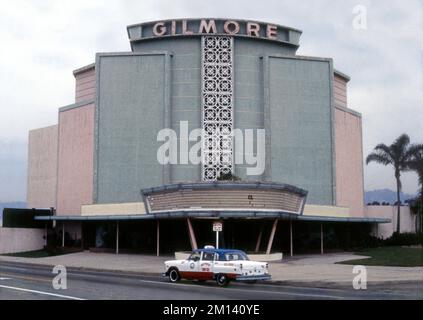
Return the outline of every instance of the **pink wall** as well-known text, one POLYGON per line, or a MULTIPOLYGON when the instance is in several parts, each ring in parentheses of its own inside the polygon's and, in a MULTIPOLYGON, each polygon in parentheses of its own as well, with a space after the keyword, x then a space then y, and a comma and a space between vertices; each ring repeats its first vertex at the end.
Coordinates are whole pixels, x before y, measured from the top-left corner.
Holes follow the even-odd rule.
POLYGON ((350 213, 352 217, 360 217, 364 216, 364 196, 363 173, 362 129, 362 120, 360 116, 337 108, 335 108, 335 143, 336 165, 336 179, 337 201, 338 206, 350 207, 350 213))
POLYGON ((92 204, 93 192, 93 164, 94 132, 94 104, 84 106, 59 113, 59 142, 58 165, 57 215, 81 215, 81 205, 88 204, 92 204))
POLYGON ((335 106, 338 106, 346 108, 347 106, 347 81, 343 78, 336 74, 334 76, 334 96, 335 106))
POLYGON ((57 168, 58 126, 56 125, 50 127, 29 131, 28 158, 28 174, 27 197, 27 208, 45 208, 56 207, 57 168))
POLYGON ((95 69, 94 67, 90 67, 83 71, 75 73, 76 84, 75 97, 75 102, 77 103, 82 101, 93 100, 95 97, 95 69))
POLYGON ((20 229, 12 228, 0 228, 0 254, 5 254, 25 252, 39 250, 43 248, 45 244, 45 239, 43 238, 45 234, 45 229, 28 229, 18 228, 20 229))
MULTIPOLYGON (((376 218, 387 218, 392 220, 392 222, 387 224, 380 224, 376 227, 375 234, 377 236, 384 239, 389 238, 396 231, 397 225, 397 207, 391 206, 366 206, 366 216, 376 218)), ((400 214, 400 229, 401 233, 415 233, 415 215, 411 214, 409 206, 402 206, 400 214)))

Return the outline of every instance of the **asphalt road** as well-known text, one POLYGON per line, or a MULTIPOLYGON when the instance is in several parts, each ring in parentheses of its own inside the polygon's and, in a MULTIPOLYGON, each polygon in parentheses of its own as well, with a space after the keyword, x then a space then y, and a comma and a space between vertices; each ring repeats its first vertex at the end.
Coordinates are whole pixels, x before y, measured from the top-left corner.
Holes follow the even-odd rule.
POLYGON ((323 299, 327 300, 350 299, 370 299, 374 300, 405 299, 423 299, 423 283, 405 283, 369 285, 368 290, 357 291, 352 288, 320 288, 315 284, 288 285, 231 283, 228 288, 217 287, 213 282, 202 284, 187 281, 176 284, 168 283, 166 279, 153 275, 140 275, 94 271, 71 269, 67 269, 67 290, 54 290, 52 280, 56 276, 49 267, 4 262, 0 262, 0 300, 102 300, 107 299, 128 300, 260 300, 323 299))

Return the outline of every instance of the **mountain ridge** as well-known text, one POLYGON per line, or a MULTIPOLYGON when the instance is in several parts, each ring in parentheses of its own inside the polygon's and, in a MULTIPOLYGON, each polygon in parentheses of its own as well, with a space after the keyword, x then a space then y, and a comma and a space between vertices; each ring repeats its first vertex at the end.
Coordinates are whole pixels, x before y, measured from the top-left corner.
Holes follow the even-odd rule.
MULTIPOLYGON (((396 203, 397 201, 397 195, 396 191, 391 190, 386 188, 387 189, 379 189, 368 191, 365 192, 365 202, 366 204, 374 202, 380 202, 378 203, 386 202, 392 204, 396 203)), ((409 194, 401 192, 400 196, 401 202, 405 202, 406 200, 413 199, 417 196, 415 195, 409 194)))

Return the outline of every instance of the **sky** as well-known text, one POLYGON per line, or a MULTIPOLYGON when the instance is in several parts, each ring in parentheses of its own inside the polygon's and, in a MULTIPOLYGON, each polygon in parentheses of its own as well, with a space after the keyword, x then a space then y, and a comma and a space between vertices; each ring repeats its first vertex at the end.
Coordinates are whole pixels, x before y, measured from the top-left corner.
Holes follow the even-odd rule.
MULTIPOLYGON (((94 62, 96 52, 109 52, 130 51, 126 30, 126 25, 159 19, 209 17, 260 20, 297 28, 303 31, 300 48, 297 54, 333 58, 335 68, 351 76, 348 99, 349 107, 363 114, 363 140, 365 157, 379 143, 391 144, 401 133, 408 133, 414 143, 423 143, 423 44, 423 0, 358 0, 331 1, 327 0, 266 0, 256 1, 146 0, 69 0, 0 0, 0 201, 17 201, 26 199, 27 143, 29 130, 56 124, 58 116, 57 108, 74 103, 74 85, 73 70, 94 62), (354 28, 358 18, 363 28, 354 28)), ((374 164, 365 167, 365 190, 387 188, 396 189, 392 168, 374 164)), ((403 188, 405 192, 415 194, 418 188, 417 178, 412 172, 403 175, 403 188)))

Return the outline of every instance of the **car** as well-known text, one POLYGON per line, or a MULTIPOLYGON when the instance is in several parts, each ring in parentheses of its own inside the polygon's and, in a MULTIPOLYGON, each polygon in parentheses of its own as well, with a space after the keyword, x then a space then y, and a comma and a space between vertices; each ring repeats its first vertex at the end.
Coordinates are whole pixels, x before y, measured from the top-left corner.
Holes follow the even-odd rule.
POLYGON ((177 283, 182 279, 203 281, 214 280, 220 286, 226 286, 232 281, 256 282, 260 280, 270 280, 271 276, 268 270, 268 263, 262 262, 250 261, 246 253, 240 250, 228 249, 218 249, 208 246, 203 249, 194 250, 191 254, 188 259, 182 260, 173 260, 165 262, 166 272, 162 275, 167 277, 171 283, 177 283))

